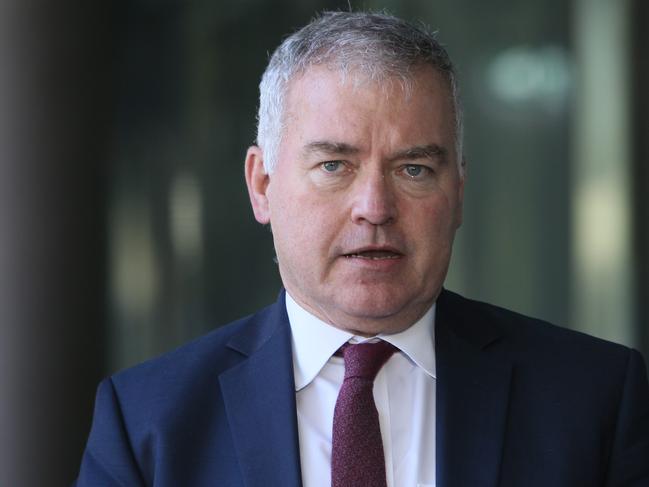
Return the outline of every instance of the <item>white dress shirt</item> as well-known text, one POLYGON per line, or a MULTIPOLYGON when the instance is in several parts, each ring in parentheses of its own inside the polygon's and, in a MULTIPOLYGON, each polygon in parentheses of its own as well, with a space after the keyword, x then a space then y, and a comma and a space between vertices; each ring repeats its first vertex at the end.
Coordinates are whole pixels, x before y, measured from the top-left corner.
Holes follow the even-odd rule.
MULTIPOLYGON (((399 351, 394 354, 377 374, 373 391, 382 434, 388 487, 426 487, 435 485, 435 427, 436 383, 434 341, 434 326, 435 304, 420 320, 401 333, 376 337, 392 343, 399 351)), ((333 354, 346 342, 356 343, 375 339, 355 336, 325 323, 298 305, 287 292, 286 305, 291 328, 301 468, 304 487, 319 487, 331 485, 331 449, 334 406, 344 378, 344 360, 333 354)))

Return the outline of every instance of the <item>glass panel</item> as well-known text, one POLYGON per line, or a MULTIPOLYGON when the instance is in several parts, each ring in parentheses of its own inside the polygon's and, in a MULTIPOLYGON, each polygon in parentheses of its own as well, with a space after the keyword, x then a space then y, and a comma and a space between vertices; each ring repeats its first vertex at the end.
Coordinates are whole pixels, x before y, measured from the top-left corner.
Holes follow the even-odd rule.
MULTIPOLYGON (((111 247, 111 310, 114 350, 112 368, 122 367, 165 350, 273 301, 281 285, 273 258, 271 233, 253 221, 242 176, 245 148, 254 140, 258 82, 268 55, 287 33, 304 24, 318 9, 347 9, 347 2, 273 2, 250 0, 224 6, 208 0, 152 2, 141 0, 120 3, 123 33, 116 60, 117 100, 110 217, 111 247)), ((585 160, 570 138, 586 121, 584 112, 573 110, 587 61, 583 48, 596 33, 583 31, 572 15, 572 3, 558 0, 536 1, 411 0, 387 2, 351 2, 354 7, 387 8, 406 19, 418 19, 438 30, 458 66, 465 109, 466 140, 465 145, 468 168, 464 225, 459 233, 447 286, 471 297, 485 300, 563 325, 581 323, 591 315, 581 313, 603 294, 585 294, 580 266, 575 266, 584 251, 581 228, 595 228, 570 192, 581 185, 585 160)), ((613 2, 583 0, 575 9, 599 9, 613 2)), ((609 42, 617 31, 602 32, 600 42, 609 42)), ((586 148, 593 136, 573 141, 586 148)), ((633 338, 624 332, 614 336, 626 342, 633 338)), ((627 183, 621 180, 614 190, 624 192, 627 183)), ((605 328, 589 328, 591 332, 607 335, 605 328)), ((618 213, 626 219, 628 210, 623 204, 618 213)), ((623 43, 609 49, 625 49, 623 43)))

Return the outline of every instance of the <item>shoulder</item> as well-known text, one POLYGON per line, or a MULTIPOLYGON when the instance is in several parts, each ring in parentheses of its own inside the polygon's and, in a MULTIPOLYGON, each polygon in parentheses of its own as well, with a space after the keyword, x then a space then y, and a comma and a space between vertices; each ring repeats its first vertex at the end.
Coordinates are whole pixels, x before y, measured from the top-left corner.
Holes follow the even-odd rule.
POLYGON ((517 362, 538 365, 546 363, 552 366, 563 367, 570 363, 572 369, 587 368, 602 368, 611 367, 624 370, 632 355, 640 355, 628 347, 591 336, 581 332, 565 328, 497 306, 465 298, 455 293, 444 290, 439 300, 443 315, 455 332, 467 336, 478 334, 493 336, 494 345, 507 353, 517 362))
MULTIPOLYGON (((635 409, 628 414, 641 416, 649 413, 649 388, 644 360, 639 352, 631 348, 567 329, 496 306, 464 298, 445 290, 440 296, 436 327, 436 354, 439 366, 445 363, 460 367, 479 356, 478 364, 495 363, 505 366, 512 374, 512 402, 523 405, 529 415, 536 411, 540 418, 550 414, 561 415, 570 410, 582 415, 597 416, 597 420, 611 430, 618 414, 631 403, 635 409)), ((452 371, 446 366, 447 377, 453 377, 452 371)), ((649 427, 645 418, 644 428, 649 427)))
MULTIPOLYGON (((246 358, 246 347, 256 347, 274 333, 281 324, 275 315, 283 309, 280 301, 255 313, 225 325, 178 348, 162 355, 116 373, 109 379, 122 405, 128 403, 137 404, 137 409, 157 408, 163 403, 174 404, 173 398, 191 398, 195 400, 207 399, 200 396, 213 393, 217 388, 219 375, 238 364, 246 358)), ((189 401, 183 399, 184 404, 189 401)))

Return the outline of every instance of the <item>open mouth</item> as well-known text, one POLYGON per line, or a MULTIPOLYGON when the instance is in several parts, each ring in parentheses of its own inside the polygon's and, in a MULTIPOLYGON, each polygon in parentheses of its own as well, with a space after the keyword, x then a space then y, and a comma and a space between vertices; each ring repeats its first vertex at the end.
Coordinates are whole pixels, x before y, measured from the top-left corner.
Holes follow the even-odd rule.
POLYGON ((364 250, 362 251, 347 254, 343 254, 345 258, 356 258, 372 260, 377 260, 398 259, 404 255, 396 251, 388 250, 364 250))

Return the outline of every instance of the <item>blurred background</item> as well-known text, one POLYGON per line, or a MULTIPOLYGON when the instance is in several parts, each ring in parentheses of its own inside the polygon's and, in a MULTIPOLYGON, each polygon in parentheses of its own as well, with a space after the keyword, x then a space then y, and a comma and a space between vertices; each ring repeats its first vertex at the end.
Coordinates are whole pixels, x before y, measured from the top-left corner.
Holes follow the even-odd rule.
MULTIPOLYGON (((305 24, 319 9, 349 9, 347 1, 305 0, 249 0, 234 2, 203 0, 114 0, 110 2, 0 0, 0 487, 68 485, 75 477, 90 425, 95 389, 100 378, 167 350, 273 301, 280 288, 269 231, 256 223, 249 208, 243 176, 244 152, 254 139, 258 83, 270 53, 288 33, 305 24)), ((649 4, 642 0, 387 0, 351 2, 352 9, 386 9, 409 20, 420 20, 436 30, 458 66, 465 108, 468 169, 464 224, 458 236, 447 286, 458 292, 649 352, 649 4)))

